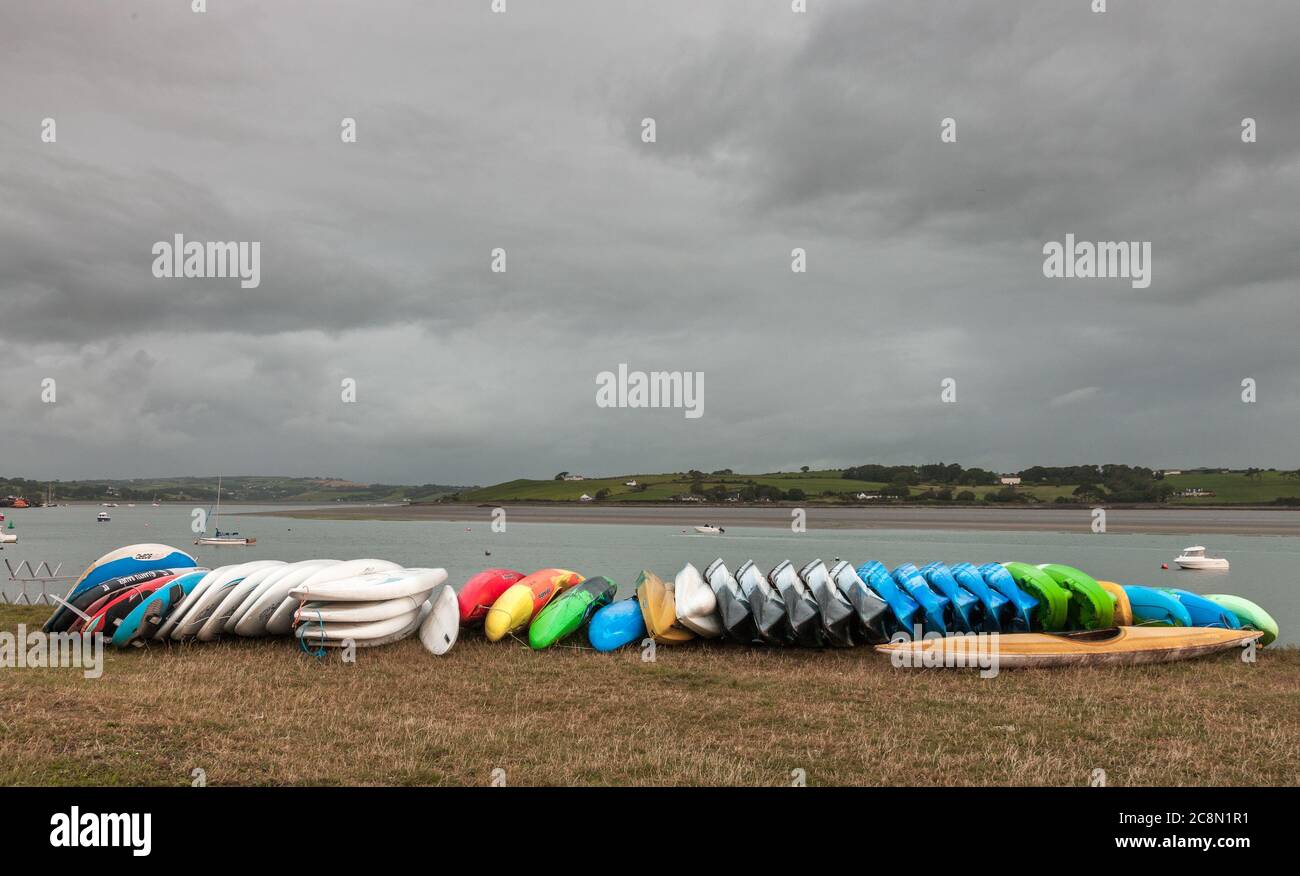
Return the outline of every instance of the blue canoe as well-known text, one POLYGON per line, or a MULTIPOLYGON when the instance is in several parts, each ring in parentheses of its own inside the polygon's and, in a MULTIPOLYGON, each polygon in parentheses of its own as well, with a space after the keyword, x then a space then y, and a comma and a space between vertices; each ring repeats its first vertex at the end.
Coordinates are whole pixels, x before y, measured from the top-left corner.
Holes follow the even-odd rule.
POLYGON ((951 602, 931 589, 928 583, 913 563, 905 563, 895 568, 891 574, 896 583, 906 591, 923 608, 925 632, 936 632, 943 635, 948 634, 949 617, 952 613, 951 602))
POLYGON ((992 590, 1005 597, 1011 605, 1011 620, 1009 626, 1004 622, 1004 632, 1029 632, 1032 628, 1032 618, 1038 604, 1037 599, 1021 589, 1011 574, 1000 563, 985 563, 978 567, 977 571, 992 590))
POLYGON ((1133 585, 1122 585, 1131 605, 1135 624, 1146 625, 1192 626, 1192 619, 1187 609, 1172 595, 1156 588, 1133 585))
POLYGON ((878 561, 868 561, 858 566, 855 571, 860 579, 889 606, 895 628, 890 632, 905 631, 910 637, 913 633, 921 606, 898 586, 884 565, 878 561))
POLYGON ((991 588, 980 573, 972 564, 963 562, 950 567, 951 574, 960 585, 979 599, 984 610, 983 630, 989 632, 1001 632, 1004 623, 1009 624, 1013 614, 1011 602, 1007 597, 991 588))
POLYGON ((919 571, 931 588, 946 597, 953 606, 954 619, 960 632, 976 632, 984 627, 983 607, 978 598, 960 586, 945 564, 934 562, 921 567, 919 571))
POLYGON ((605 652, 613 650, 643 639, 647 633, 643 615, 636 598, 629 598, 604 606, 593 615, 588 625, 587 634, 590 643, 595 650, 605 652))

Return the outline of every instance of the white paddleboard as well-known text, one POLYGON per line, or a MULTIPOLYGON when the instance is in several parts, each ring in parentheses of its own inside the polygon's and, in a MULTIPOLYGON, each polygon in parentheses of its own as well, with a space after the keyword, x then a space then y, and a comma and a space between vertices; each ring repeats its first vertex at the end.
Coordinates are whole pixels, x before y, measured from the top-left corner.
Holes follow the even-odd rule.
POLYGON ((236 635, 247 637, 259 637, 267 634, 267 624, 275 612, 286 599, 289 589, 307 579, 322 569, 339 564, 337 560, 322 559, 305 561, 293 565, 257 588, 245 601, 247 608, 241 609, 242 614, 236 622, 233 630, 236 635))
POLYGON ((322 623, 311 618, 309 613, 303 614, 295 635, 310 644, 319 640, 370 639, 391 635, 408 627, 417 619, 420 612, 418 608, 405 614, 383 620, 366 623, 322 623))
POLYGON ((211 615, 196 632, 198 641, 211 641, 223 632, 226 624, 229 619, 241 605, 249 594, 265 579, 280 572, 287 564, 281 561, 274 561, 274 563, 249 573, 237 584, 227 589, 226 595, 219 603, 211 615))
MULTIPOLYGON (((358 647, 374 647, 400 641, 410 636, 428 616, 432 609, 431 603, 426 601, 416 614, 416 618, 409 626, 398 632, 387 636, 359 640, 355 639, 351 640, 358 647)), ((344 646, 348 640, 330 640, 313 642, 309 640, 305 643, 308 648, 317 647, 331 648, 344 646)))
POLYGON ((378 572, 329 581, 310 581, 293 588, 289 595, 294 598, 320 602, 375 601, 399 598, 428 592, 447 580, 447 571, 442 568, 416 568, 378 572))
MULTIPOLYGON (((357 576, 400 569, 398 564, 383 560, 368 558, 341 562, 318 571, 301 583, 310 585, 352 578, 357 576)), ((269 617, 265 627, 266 633, 272 635, 285 635, 292 629, 294 613, 302 600, 295 596, 287 595, 269 617)))
POLYGON ((458 637, 460 617, 459 606, 456 594, 450 585, 444 583, 435 589, 429 600, 433 608, 421 623, 419 629, 419 637, 422 645, 432 654, 440 656, 447 653, 455 644, 458 637))
POLYGON ((267 561, 251 561, 234 567, 227 575, 213 583, 193 605, 173 629, 170 636, 174 640, 180 640, 194 636, 228 593, 231 588, 237 586, 248 574, 270 565, 278 565, 280 561, 267 561))
POLYGON ((233 634, 238 624, 253 606, 261 595, 278 581, 307 565, 317 569, 321 561, 309 560, 300 562, 291 562, 272 570, 268 575, 259 582, 255 588, 246 594, 243 600, 226 622, 223 632, 227 634, 233 634))
POLYGON ((170 637, 172 631, 184 618, 189 611, 209 588, 219 580, 224 580, 233 570, 237 569, 239 564, 217 567, 206 574, 194 588, 175 606, 171 610, 162 624, 153 635, 153 640, 162 640, 170 637))
POLYGON ((378 621, 409 613, 419 608, 429 597, 430 593, 421 593, 414 596, 406 596, 388 600, 368 602, 306 602, 295 612, 295 622, 303 620, 343 623, 357 623, 378 621))

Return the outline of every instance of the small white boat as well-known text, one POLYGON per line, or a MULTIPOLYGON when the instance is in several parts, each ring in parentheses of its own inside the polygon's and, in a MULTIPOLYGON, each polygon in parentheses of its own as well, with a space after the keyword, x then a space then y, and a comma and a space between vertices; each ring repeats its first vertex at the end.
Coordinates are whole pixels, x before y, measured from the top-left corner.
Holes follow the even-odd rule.
POLYGON ((695 532, 701 534, 710 534, 714 535, 724 533, 725 529, 709 524, 711 525, 697 526, 694 527, 695 532))
POLYGON ((106 512, 102 511, 98 513, 96 520, 100 523, 109 522, 111 519, 110 515, 106 512))
POLYGON ((1230 568, 1227 558, 1206 556, 1206 548, 1202 546, 1188 546, 1174 561, 1180 568, 1190 570, 1206 570, 1225 571, 1230 568))
POLYGON ((243 537, 237 532, 222 532, 219 528, 219 523, 221 492, 221 480, 219 476, 218 480, 216 506, 214 517, 214 536, 201 535, 193 541, 195 545, 218 546, 248 546, 256 543, 256 537, 243 537))

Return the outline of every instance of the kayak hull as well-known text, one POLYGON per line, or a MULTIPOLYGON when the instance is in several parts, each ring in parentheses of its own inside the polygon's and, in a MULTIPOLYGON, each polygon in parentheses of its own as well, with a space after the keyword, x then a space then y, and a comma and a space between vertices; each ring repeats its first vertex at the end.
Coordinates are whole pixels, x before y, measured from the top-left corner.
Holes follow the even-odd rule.
POLYGON ((757 637, 757 631, 755 626, 751 607, 738 582, 720 557, 706 568, 705 577, 715 594, 719 619, 721 624, 724 638, 740 644, 752 644, 757 637))
POLYGON ((1061 564, 1042 564, 1037 567, 1047 574, 1060 586, 1070 594, 1070 603, 1067 609, 1067 623, 1070 628, 1086 630, 1108 628, 1113 625, 1114 602, 1096 580, 1076 568, 1061 564))
POLYGON ((1033 565, 1017 562, 1010 562, 1001 564, 1011 575, 1017 586, 1036 600, 1036 608, 1033 614, 1033 627, 1048 632, 1063 631, 1069 620, 1070 596, 1050 575, 1033 565))
POLYGON ((839 561, 829 571, 830 578, 852 607, 855 614, 854 636, 856 640, 872 644, 885 643, 889 638, 888 626, 892 616, 889 605, 867 586, 848 561, 839 561))
POLYGON ((616 593, 617 584, 601 576, 587 579, 580 584, 567 590, 545 607, 532 621, 528 630, 529 645, 535 650, 541 650, 556 644, 575 632, 587 621, 596 610, 608 604, 616 593))
POLYGON ((509 587, 521 581, 525 576, 520 572, 504 569, 489 569, 481 571, 470 577, 457 594, 460 623, 464 625, 472 625, 482 623, 492 605, 509 587))
POLYGON ((851 647, 855 644, 853 633, 856 615, 854 606, 837 586, 831 576, 829 571, 821 559, 816 559, 803 567, 799 572, 800 579, 817 603, 824 636, 827 643, 836 647, 851 647))
POLYGON ((1264 647, 1276 640, 1279 634, 1278 624, 1262 607, 1247 598, 1226 594, 1209 594, 1205 598, 1232 612, 1236 617, 1241 627, 1262 632, 1260 643, 1264 647))
POLYGON ((595 650, 603 652, 611 651, 646 638, 647 632, 640 605, 636 599, 632 598, 613 603, 598 610, 593 616, 588 626, 587 633, 589 642, 595 650))

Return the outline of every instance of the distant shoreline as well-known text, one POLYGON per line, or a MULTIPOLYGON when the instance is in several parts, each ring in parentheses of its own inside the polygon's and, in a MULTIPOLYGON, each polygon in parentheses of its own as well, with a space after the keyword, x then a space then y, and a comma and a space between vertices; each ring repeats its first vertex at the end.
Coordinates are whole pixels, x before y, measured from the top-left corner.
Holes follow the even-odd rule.
MULTIPOLYGON (((575 505, 571 503, 485 504, 447 504, 375 506, 342 506, 246 512, 247 516, 272 516, 327 520, 429 521, 490 523, 494 507, 504 507, 509 521, 528 523, 661 525, 685 528, 710 523, 724 527, 790 527, 794 505, 738 506, 698 505, 661 505, 631 506, 624 504, 575 505)), ((808 529, 918 529, 986 531, 1091 532, 1092 512, 1090 507, 1015 508, 898 506, 883 507, 827 506, 805 504, 808 529)), ((1296 509, 1224 507, 1196 508, 1107 508, 1106 532, 1131 534, 1212 534, 1300 536, 1300 515, 1296 509)))

